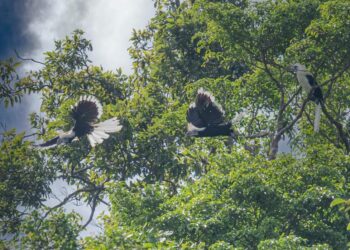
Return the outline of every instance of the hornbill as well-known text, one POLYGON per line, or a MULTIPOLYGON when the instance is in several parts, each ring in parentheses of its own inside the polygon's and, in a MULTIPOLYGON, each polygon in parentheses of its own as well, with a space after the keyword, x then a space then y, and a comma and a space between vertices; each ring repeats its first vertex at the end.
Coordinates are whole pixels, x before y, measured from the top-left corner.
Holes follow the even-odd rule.
POLYGON ((103 142, 103 140, 108 138, 110 133, 112 133, 120 131, 122 127, 119 122, 119 120, 115 117, 99 123, 95 123, 102 116, 102 107, 99 101, 95 97, 91 96, 82 96, 77 103, 73 107, 72 105, 70 115, 74 121, 74 126, 70 131, 66 132, 57 132, 60 134, 58 136, 52 139, 41 144, 37 145, 38 147, 47 148, 56 146, 60 144, 67 144, 84 136, 87 135, 89 141, 92 147, 103 142))
POLYGON ((298 63, 295 64, 291 66, 291 68, 294 73, 296 73, 297 79, 302 88, 309 96, 310 100, 316 103, 317 105, 315 110, 314 131, 317 132, 319 131, 321 115, 321 104, 324 100, 322 91, 320 87, 311 73, 307 71, 305 66, 298 63))
POLYGON ((231 121, 225 122, 224 119, 224 115, 225 113, 220 104, 216 103, 214 98, 211 93, 207 92, 200 88, 198 92, 194 103, 191 103, 187 111, 187 118, 188 124, 186 136, 202 137, 229 136, 234 137, 234 133, 231 127, 232 123, 231 121))

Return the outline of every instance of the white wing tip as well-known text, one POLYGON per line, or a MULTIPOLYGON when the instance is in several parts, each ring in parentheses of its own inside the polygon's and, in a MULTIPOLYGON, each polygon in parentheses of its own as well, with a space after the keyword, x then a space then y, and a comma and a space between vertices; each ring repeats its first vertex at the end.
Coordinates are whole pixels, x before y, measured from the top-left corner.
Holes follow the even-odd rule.
POLYGON ((190 131, 202 131, 206 129, 206 127, 199 128, 195 126, 191 123, 188 123, 187 126, 187 130, 190 131))
POLYGON ((87 136, 90 143, 91 147, 95 147, 97 143, 94 139, 95 138, 91 135, 93 134, 88 134, 87 136))
POLYGON ((92 147, 95 147, 96 145, 101 143, 111 135, 108 134, 118 132, 122 129, 123 125, 120 125, 119 120, 115 117, 109 119, 94 125, 94 129, 91 133, 87 135, 90 143, 92 147))

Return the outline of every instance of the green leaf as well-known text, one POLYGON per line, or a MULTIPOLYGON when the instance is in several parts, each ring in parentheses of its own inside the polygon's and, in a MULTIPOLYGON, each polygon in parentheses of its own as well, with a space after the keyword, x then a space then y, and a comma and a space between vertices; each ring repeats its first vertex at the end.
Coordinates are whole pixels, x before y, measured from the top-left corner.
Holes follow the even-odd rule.
POLYGON ((332 207, 342 204, 346 201, 345 200, 340 198, 337 198, 333 200, 330 205, 332 207))

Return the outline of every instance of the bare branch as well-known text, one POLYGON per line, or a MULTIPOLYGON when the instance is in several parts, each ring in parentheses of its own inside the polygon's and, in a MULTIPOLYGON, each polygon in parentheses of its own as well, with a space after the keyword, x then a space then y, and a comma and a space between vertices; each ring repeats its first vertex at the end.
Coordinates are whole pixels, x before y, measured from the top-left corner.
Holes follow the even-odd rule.
POLYGON ((0 126, 4 133, 5 131, 6 133, 7 127, 6 123, 5 123, 1 121, 0 122, 0 126))
POLYGON ((177 194, 177 189, 176 185, 173 181, 166 179, 162 180, 169 183, 170 183, 172 188, 173 194, 177 194))
POLYGON ((23 136, 23 138, 27 138, 38 135, 43 135, 40 133, 36 133, 38 132, 34 133, 23 136))
POLYGON ((88 224, 92 221, 95 211, 97 204, 97 198, 99 195, 101 191, 99 191, 94 197, 92 201, 91 210, 91 212, 89 218, 86 222, 82 227, 82 230, 86 228, 88 224))
POLYGON ((338 131, 340 137, 344 144, 346 148, 346 152, 349 153, 350 151, 350 145, 347 137, 343 129, 343 128, 342 124, 335 120, 332 116, 328 111, 324 103, 322 101, 321 105, 322 109, 323 112, 331 123, 335 126, 338 131))
POLYGON ((104 204, 105 205, 109 207, 112 205, 99 197, 97 197, 97 200, 104 204))
POLYGON ((283 127, 278 127, 277 133, 275 135, 272 139, 270 146, 269 159, 270 160, 272 160, 276 158, 276 155, 278 151, 278 144, 281 139, 283 134, 288 130, 293 127, 296 122, 300 119, 305 109, 306 105, 309 101, 309 95, 308 98, 304 100, 301 107, 299 112, 296 117, 292 120, 292 122, 283 127))
POLYGON ((282 108, 282 111, 284 111, 293 100, 301 91, 302 89, 300 86, 298 89, 291 97, 284 105, 282 108))
POLYGON ((263 62, 265 70, 265 71, 277 86, 279 90, 282 93, 280 94, 284 94, 284 88, 282 84, 275 78, 274 77, 272 73, 269 69, 267 65, 266 59, 264 55, 263 62))
MULTIPOLYGON (((271 134, 271 133, 267 131, 263 131, 259 133, 250 135, 244 135, 240 133, 234 129, 233 130, 233 135, 231 136, 232 140, 237 141, 239 137, 246 139, 250 139, 259 138, 265 137, 271 134)), ((256 155, 256 149, 257 149, 254 145, 252 146, 245 142, 243 144, 244 149, 245 149, 251 153, 252 155, 256 155)))
MULTIPOLYGON (((331 143, 335 143, 334 142, 325 132, 324 134, 321 130, 317 133, 319 133, 324 137, 331 143)), ((308 121, 311 126, 314 126, 314 123, 311 118, 309 113, 305 111, 305 115, 308 121)), ((340 146, 336 144, 337 148, 338 147, 340 146)))
POLYGON ((308 98, 304 100, 301 107, 299 112, 296 117, 292 120, 292 122, 277 132, 277 135, 281 135, 292 127, 293 127, 296 122, 300 119, 305 109, 306 105, 310 100, 309 97, 308 98))
POLYGON ((97 189, 89 188, 83 188, 75 191, 64 198, 63 201, 53 207, 50 208, 44 215, 42 219, 44 220, 52 211, 58 208, 63 206, 71 199, 77 195, 84 192, 90 192, 95 190, 97 189))
POLYGON ((17 51, 18 50, 14 50, 15 53, 18 59, 19 58, 20 60, 27 61, 31 61, 42 65, 46 65, 44 63, 31 58, 25 58, 21 57, 17 51))
POLYGON ((240 135, 243 137, 247 139, 262 138, 268 136, 272 135, 271 134, 271 132, 269 131, 263 131, 261 132, 256 134, 246 135, 240 135))

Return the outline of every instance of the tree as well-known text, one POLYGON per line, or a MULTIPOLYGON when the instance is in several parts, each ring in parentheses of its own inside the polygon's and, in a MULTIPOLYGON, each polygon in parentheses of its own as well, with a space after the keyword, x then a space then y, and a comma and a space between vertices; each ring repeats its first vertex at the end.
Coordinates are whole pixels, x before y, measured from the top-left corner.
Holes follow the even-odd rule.
POLYGON ((4 61, 0 61, 0 74, 1 78, 0 83, 1 83, 0 88, 0 95, 1 101, 3 101, 6 107, 10 104, 13 105, 15 101, 16 102, 20 101, 21 93, 21 88, 17 88, 17 86, 13 86, 14 81, 19 79, 15 69, 19 66, 19 62, 15 62, 12 58, 9 59, 4 61))
MULTIPOLYGON (((279 173, 275 169, 280 163, 291 178, 291 185, 277 192, 271 187, 274 182, 282 186, 285 181, 281 174, 261 189, 266 188, 272 196, 266 203, 266 213, 287 212, 282 218, 270 217, 252 205, 257 199, 261 183, 248 182, 259 178, 262 169, 256 170, 243 186, 241 191, 252 195, 247 206, 262 217, 262 227, 256 231, 253 212, 241 221, 247 225, 238 224, 232 231, 239 231, 242 237, 234 246, 255 247, 267 237, 277 238, 282 234, 294 233, 306 239, 308 244, 326 242, 336 249, 345 248, 348 234, 344 231, 344 218, 336 222, 335 231, 326 233, 329 229, 331 217, 322 225, 325 214, 333 214, 334 210, 329 208, 331 200, 338 196, 346 196, 346 191, 332 194, 324 185, 306 182, 294 184, 294 170, 301 168, 304 160, 313 162, 316 155, 305 153, 315 151, 322 160, 331 152, 320 148, 331 147, 329 143, 340 149, 339 156, 348 153, 348 135, 345 127, 339 124, 345 120, 343 114, 347 107, 349 65, 348 60, 349 47, 344 41, 334 46, 335 40, 330 39, 325 43, 317 37, 319 33, 326 37, 337 37, 347 26, 343 16, 350 5, 338 2, 342 7, 341 11, 329 6, 338 6, 336 1, 263 1, 258 3, 246 1, 186 1, 178 7, 171 1, 159 1, 157 15, 152 21, 148 30, 133 34, 134 47, 130 49, 135 61, 135 74, 144 90, 156 84, 158 94, 166 85, 165 93, 169 93, 172 98, 188 104, 199 87, 212 90, 229 115, 244 109, 247 115, 240 125, 245 128, 232 151, 237 151, 243 147, 249 150, 259 166, 263 166, 261 157, 275 160, 278 150, 278 144, 285 135, 290 139, 292 150, 304 159, 293 166, 293 157, 276 159, 272 172, 279 173), (293 75, 286 71, 286 66, 298 61, 307 63, 311 71, 315 73, 326 94, 325 116, 322 121, 322 129, 320 135, 313 135, 311 130, 313 105, 302 95, 293 75), (295 201, 289 199, 282 201, 278 193, 292 195, 294 188, 298 189, 298 185, 306 187, 295 201), (332 20, 340 30, 315 28, 332 20), (232 77, 232 65, 242 65, 243 72, 232 77), (342 51, 339 59, 328 60, 339 45, 342 51), (275 228, 268 228, 269 223, 277 226, 279 220, 281 227, 280 231, 274 232, 275 228), (216 62, 214 76, 209 70, 209 62, 216 62), (259 135, 262 131, 269 131, 260 138, 251 141, 252 135, 259 135), (291 218, 289 229, 282 226, 291 215, 296 216, 291 218), (322 207, 320 217, 314 215, 316 206, 322 207), (303 206, 310 201, 322 200, 320 204, 311 203, 307 209, 303 206), (300 224, 295 226, 295 218, 308 218, 300 224), (182 69, 180 67, 194 61, 192 65, 182 69), (188 52, 190 48, 195 48, 192 54, 188 52), (195 25, 194 34, 189 31, 195 25), (289 201, 294 205, 287 209, 289 201), (321 62, 330 64, 319 66, 321 62), (199 66, 193 66, 199 61, 199 66), (325 194, 323 199, 320 192, 325 194)), ((229 239, 218 239, 208 233, 208 228, 201 228, 202 216, 198 220, 198 226, 193 225, 198 215, 195 210, 199 204, 188 205, 190 198, 204 199, 203 206, 211 203, 205 199, 213 193, 224 193, 213 189, 213 184, 207 184, 187 194, 185 188, 192 189, 197 185, 190 182, 179 188, 178 200, 149 208, 137 204, 141 200, 151 198, 143 191, 132 188, 133 193, 126 204, 122 204, 120 196, 111 206, 121 210, 107 218, 105 237, 116 240, 113 246, 120 244, 118 233, 109 231, 119 227, 135 236, 153 230, 155 235, 170 228, 175 231, 168 239, 172 242, 191 242, 208 246, 229 239), (164 217, 170 213, 173 208, 175 212, 164 227, 154 226, 164 222, 164 217), (143 210, 164 213, 155 219, 143 210), (207 194, 199 192, 209 185, 207 194), (181 213, 181 196, 185 205, 181 213), (136 213, 124 214, 132 208, 136 213), (182 218, 190 213, 193 217, 182 218), (194 227, 193 231, 189 230, 190 224, 194 227), (139 223, 139 217, 146 219, 139 223)), ((222 168, 234 165, 235 172, 246 167, 224 161, 224 155, 231 147, 217 140, 201 139, 190 145, 177 141, 177 160, 186 164, 190 173, 189 182, 194 175, 200 184, 218 165, 222 168), (210 157, 218 157, 224 164, 212 163, 210 157)), ((218 218, 213 231, 220 235, 224 232, 222 223, 232 223, 232 218, 218 218)), ((216 207, 209 209, 206 206, 202 215, 210 218, 217 213, 216 207)), ((304 176, 313 166, 319 169, 319 165, 307 164, 304 172, 296 175, 304 176)), ((344 172, 337 177, 341 179, 346 176, 348 166, 344 166, 344 172)), ((137 246, 137 240, 131 236, 129 244, 137 246)), ((327 162, 325 169, 334 168, 334 163, 327 162)), ((214 204, 220 202, 219 196, 212 199, 214 204)), ((320 173, 316 171, 313 180, 318 180, 320 173)), ((174 115, 173 128, 177 130, 177 123, 174 115)), ((154 243, 161 241, 154 235, 154 243)), ((119 189, 114 194, 125 194, 119 189)), ((103 245, 105 238, 97 241, 103 245)), ((224 182, 221 175, 217 182, 224 182)), ((238 183, 242 176, 233 181, 238 183)), ((241 202, 248 198, 243 195, 241 202)), ((149 204, 159 204, 153 200, 149 204)), ((157 135, 158 140, 164 135, 157 135)), ((168 123, 165 128, 173 126, 168 123)))
POLYGON ((25 140, 23 133, 16 135, 14 129, 1 134, 0 155, 0 201, 0 216, 1 234, 16 233, 19 226, 25 215, 29 214, 31 210, 43 206, 43 202, 51 191, 50 186, 54 173, 45 167, 45 159, 35 150, 30 147, 30 142, 25 140))
MULTIPOLYGON (((129 247, 139 247, 147 243, 155 245, 162 242, 176 242, 178 246, 182 244, 209 247, 214 247, 220 242, 224 242, 228 246, 246 249, 255 249, 268 243, 261 243, 269 239, 278 239, 283 235, 293 235, 304 239, 301 245, 308 245, 327 244, 335 249, 342 249, 346 247, 348 234, 345 229, 347 221, 343 215, 329 206, 334 197, 346 195, 346 175, 350 160, 338 149, 330 145, 318 149, 318 154, 314 153, 314 147, 308 150, 304 159, 298 161, 289 155, 279 157, 276 161, 269 161, 261 157, 253 157, 246 153, 223 153, 211 156, 208 163, 211 168, 205 175, 194 183, 182 188, 178 195, 170 197, 167 192, 158 185, 148 185, 140 187, 136 186, 130 188, 121 186, 116 187, 111 198, 112 206, 111 215, 104 218, 105 228, 104 235, 94 239, 88 239, 86 245, 88 249, 92 246, 104 246, 108 249, 119 246, 129 247)), ((192 152, 188 152, 188 158, 194 157, 192 152)))
POLYGON ((73 213, 65 214, 62 209, 58 209, 49 219, 42 221, 40 214, 37 212, 33 212, 30 217, 27 217, 25 221, 21 226, 21 232, 25 235, 16 242, 15 248, 34 249, 64 249, 71 250, 79 248, 78 238, 80 230, 79 224, 81 217, 77 213, 73 213))
MULTIPOLYGON (((344 1, 324 0, 256 1, 240 0, 190 1, 156 0, 156 15, 145 30, 134 31, 130 51, 134 64, 134 73, 126 77, 120 70, 106 72, 100 67, 93 66, 88 56, 93 46, 83 36, 83 31, 75 31, 72 36, 55 42, 55 50, 47 53, 41 69, 30 73, 18 82, 19 87, 34 89, 42 94, 41 109, 47 116, 32 115, 32 126, 37 129, 38 138, 47 139, 54 135, 56 130, 70 128, 72 122, 67 117, 70 107, 80 95, 93 93, 104 105, 103 120, 116 116, 122 120, 123 130, 94 149, 90 148, 86 140, 38 153, 50 173, 46 183, 61 179, 78 188, 53 208, 44 208, 43 222, 26 232, 27 238, 31 230, 37 234, 42 230, 57 231, 42 227, 61 206, 75 199, 82 200, 91 207, 90 220, 71 227, 81 230, 90 222, 99 203, 110 204, 110 215, 102 217, 104 231, 100 236, 84 238, 82 246, 88 249, 132 248, 265 249, 269 245, 282 247, 294 244, 302 249, 316 247, 344 249, 348 240, 346 215, 329 206, 334 197, 348 197, 349 145, 348 119, 349 87, 350 58, 348 14, 350 4, 344 1), (240 112, 244 112, 243 119, 233 127, 237 136, 228 140, 219 138, 194 139, 185 137, 185 114, 189 104, 200 87, 212 91, 230 119, 240 112), (295 62, 305 63, 321 85, 325 94, 320 134, 313 134, 312 127, 314 105, 301 92, 296 80, 286 67, 295 62), (291 154, 279 155, 279 143, 284 139, 290 141, 291 154)), ((34 238, 41 242, 45 239, 34 238)))

